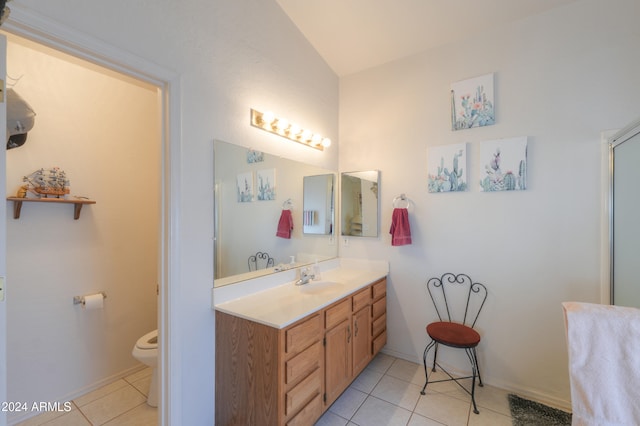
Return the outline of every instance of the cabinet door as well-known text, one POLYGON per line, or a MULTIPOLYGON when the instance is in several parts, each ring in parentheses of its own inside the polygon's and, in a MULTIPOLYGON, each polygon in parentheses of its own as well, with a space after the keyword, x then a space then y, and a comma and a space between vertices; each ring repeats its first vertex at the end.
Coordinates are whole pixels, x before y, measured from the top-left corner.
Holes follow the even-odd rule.
POLYGON ((371 359, 370 340, 371 314, 370 315, 371 310, 370 306, 365 306, 353 315, 353 376, 357 375, 364 369, 371 359))
POLYGON ((351 340, 351 319, 346 319, 333 328, 327 331, 325 335, 325 382, 326 404, 327 406, 334 402, 351 381, 351 367, 352 363, 351 340))

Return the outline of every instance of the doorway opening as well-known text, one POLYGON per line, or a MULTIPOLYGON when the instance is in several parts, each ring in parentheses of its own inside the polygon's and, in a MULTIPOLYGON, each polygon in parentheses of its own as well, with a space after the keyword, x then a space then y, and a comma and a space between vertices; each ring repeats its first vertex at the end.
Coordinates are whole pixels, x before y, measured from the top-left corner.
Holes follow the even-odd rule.
MULTIPOLYGON (((170 227, 171 208, 169 202, 170 149, 169 144, 169 84, 173 77, 164 71, 153 67, 130 68, 127 64, 130 57, 123 53, 110 51, 111 59, 104 54, 87 52, 100 52, 100 43, 94 43, 97 49, 86 48, 86 37, 79 35, 71 40, 63 40, 51 34, 57 33, 54 28, 49 35, 41 29, 31 32, 27 25, 14 26, 8 24, 3 27, 3 33, 10 39, 19 38, 23 43, 36 45, 62 56, 66 55, 75 59, 105 76, 127 82, 141 90, 154 91, 156 122, 154 131, 156 144, 153 155, 156 159, 157 178, 152 186, 145 182, 131 182, 131 185, 157 195, 155 203, 157 223, 154 233, 156 241, 155 248, 147 255, 154 259, 157 272, 156 279, 152 284, 154 298, 158 293, 159 299, 155 303, 157 314, 155 325, 159 330, 159 365, 161 389, 158 416, 160 425, 168 422, 169 404, 169 391, 164 384, 168 380, 169 370, 169 346, 168 333, 169 315, 168 302, 169 286, 170 236, 167 231, 170 227), (81 41, 85 46, 77 46, 81 41)), ((100 327, 99 320, 78 317, 71 320, 78 322, 94 322, 94 324, 85 324, 85 336, 90 335, 91 326, 100 327)), ((106 305, 110 302, 115 306, 117 299, 123 299, 122 295, 115 291, 111 294, 107 293, 106 305)), ((118 211, 130 212, 137 207, 135 203, 123 201, 118 211)), ((104 197, 94 207, 108 210, 112 203, 106 203, 104 197)), ((74 131, 73 117, 65 117, 68 121, 69 133, 74 131)), ((104 147, 98 155, 105 160, 109 150, 104 147)), ((119 161, 114 161, 113 173, 123 173, 118 167, 119 161)), ((70 225, 87 225, 81 221, 86 216, 87 207, 79 221, 70 225)), ((84 284, 91 279, 91 274, 85 270, 84 284)), ((95 89, 96 101, 101 103, 100 90, 95 89)), ((21 78, 26 79, 30 76, 11 75, 19 82, 21 78)), ((105 236, 97 231, 93 237, 100 238, 105 236)), ((73 276, 73 270, 66 270, 68 278, 73 276)), ((118 127, 118 123, 109 123, 104 126, 118 127)), ((111 246, 112 251, 127 248, 111 246)), ((104 179, 109 180, 110 176, 102 171, 104 179)), ((42 116, 36 118, 36 128, 40 119, 45 120, 42 116)), ((94 213, 98 215, 99 211, 89 212, 88 218, 94 213)), ((56 164, 43 164, 45 168, 56 164)), ((138 66, 144 61, 134 61, 138 66)), ((86 144, 91 144, 93 140, 86 140, 86 144)), ((64 99, 58 99, 63 106, 64 99)), ((73 167, 80 167, 77 161, 73 167)), ((20 82, 15 88, 20 90, 20 82)), ((49 212, 55 216, 59 212, 49 212)), ((8 345, 8 353, 13 349, 8 345)), ((78 370, 74 370, 73 374, 78 374, 78 370)), ((52 145, 57 142, 51 139, 52 145)), ((35 215, 43 215, 38 211, 35 215)), ((74 312, 72 307, 67 310, 74 312)), ((25 223, 26 216, 21 221, 25 223)), ((134 304, 139 301, 134 298, 134 304)), ((72 191, 74 186, 71 181, 72 191)))

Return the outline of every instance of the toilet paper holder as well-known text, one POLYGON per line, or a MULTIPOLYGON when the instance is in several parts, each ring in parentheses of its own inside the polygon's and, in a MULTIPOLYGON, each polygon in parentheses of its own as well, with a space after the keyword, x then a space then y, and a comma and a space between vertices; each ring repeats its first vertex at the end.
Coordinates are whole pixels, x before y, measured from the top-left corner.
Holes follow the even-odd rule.
MULTIPOLYGON (((76 305, 80 304, 84 305, 85 303, 85 296, 74 296, 73 299, 73 304, 76 305)), ((106 293, 104 291, 97 293, 102 295, 105 300, 107 297, 106 293)))

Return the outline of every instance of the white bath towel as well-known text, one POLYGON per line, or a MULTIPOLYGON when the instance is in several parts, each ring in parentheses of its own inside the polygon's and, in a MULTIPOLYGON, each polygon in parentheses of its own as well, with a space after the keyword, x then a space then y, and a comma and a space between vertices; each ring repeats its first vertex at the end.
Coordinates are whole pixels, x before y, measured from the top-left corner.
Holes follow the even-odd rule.
POLYGON ((640 310, 633 308, 573 302, 565 302, 563 304, 568 349, 573 419, 572 426, 635 426, 640 425, 640 310))

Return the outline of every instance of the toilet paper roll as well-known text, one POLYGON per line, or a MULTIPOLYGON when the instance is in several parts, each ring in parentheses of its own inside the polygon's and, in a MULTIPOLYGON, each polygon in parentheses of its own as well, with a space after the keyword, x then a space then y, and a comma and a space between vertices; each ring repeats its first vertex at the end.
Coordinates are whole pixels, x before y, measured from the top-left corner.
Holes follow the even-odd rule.
POLYGON ((95 310, 103 308, 104 301, 104 297, 102 293, 92 294, 93 295, 84 296, 84 301, 83 308, 87 310, 95 310))

